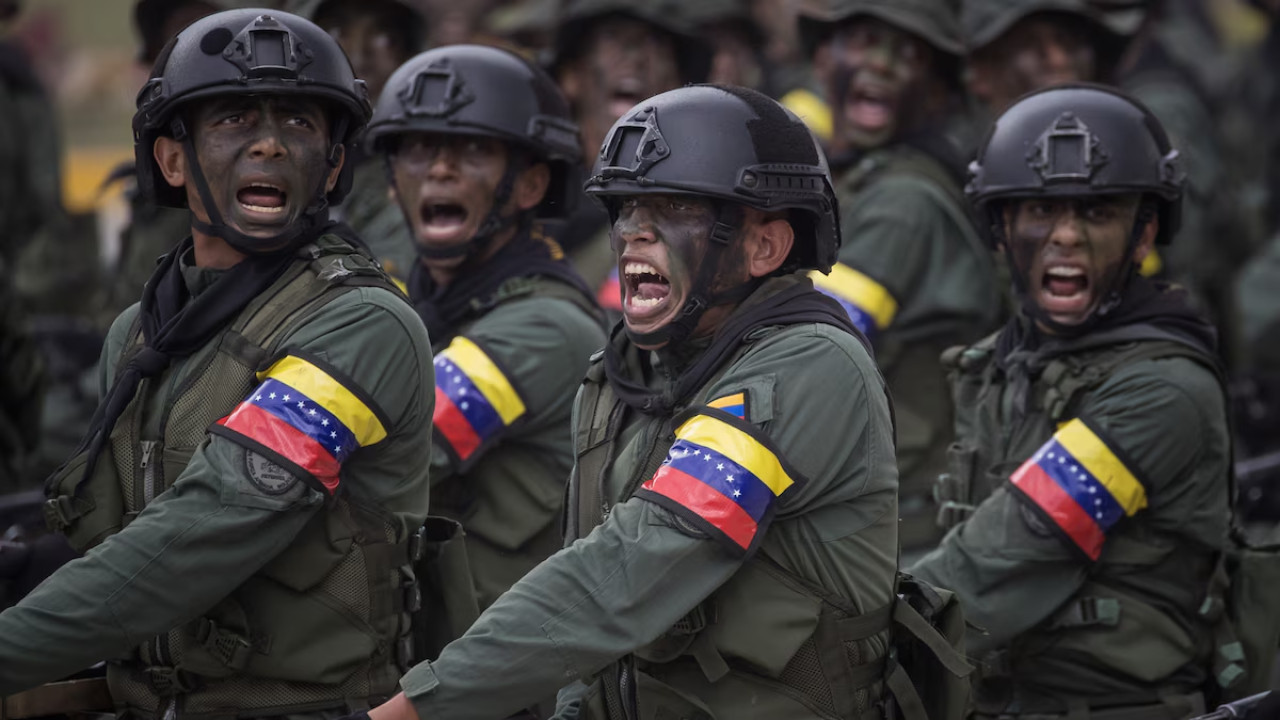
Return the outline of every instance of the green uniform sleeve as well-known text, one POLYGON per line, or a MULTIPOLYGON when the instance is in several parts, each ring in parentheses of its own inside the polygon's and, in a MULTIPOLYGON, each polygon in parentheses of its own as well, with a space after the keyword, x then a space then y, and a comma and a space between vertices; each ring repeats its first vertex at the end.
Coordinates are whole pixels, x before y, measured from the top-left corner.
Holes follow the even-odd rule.
MULTIPOLYGON (((500 374, 493 386, 519 401, 519 415, 498 429, 470 453, 465 440, 450 423, 444 406, 435 408, 435 449, 432 455, 433 485, 455 475, 461 466, 473 466, 487 451, 509 440, 538 446, 547 452, 567 454, 569 429, 564 422, 591 355, 605 343, 604 331, 594 319, 568 300, 548 297, 535 297, 501 304, 462 333, 463 342, 475 344, 495 366, 488 371, 500 374)), ((443 353, 458 369, 479 383, 486 368, 478 367, 471 355, 455 355, 453 348, 461 343, 456 339, 443 353)), ((456 381, 441 374, 442 390, 449 394, 448 383, 456 381)))
MULTIPOLYGON (((1082 404, 1080 416, 1143 485, 1147 504, 1140 511, 1151 527, 1219 548, 1225 536, 1227 515, 1225 421, 1221 391, 1210 373, 1186 359, 1168 359, 1136 363, 1115 374, 1082 404)), ((966 616, 988 633, 970 635, 969 648, 978 653, 1006 645, 1011 639, 1046 619, 1085 582, 1091 562, 1054 521, 1034 507, 1036 503, 1007 483, 983 502, 969 519, 948 533, 940 546, 908 571, 934 584, 956 591, 965 603, 966 616)), ((1109 532, 1123 528, 1122 518, 1109 532)))
POLYGON ((904 174, 892 174, 877 179, 860 192, 842 214, 841 229, 845 241, 839 253, 839 262, 866 276, 893 299, 892 312, 878 312, 862 305, 860 292, 847 299, 883 321, 871 333, 893 327, 902 333, 929 323, 935 325, 939 322, 966 323, 980 330, 990 326, 999 307, 990 254, 983 249, 963 209, 955 206, 946 193, 926 179, 904 174))
MULTIPOLYGON (((201 447, 171 488, 159 496, 121 531, 59 571, 15 607, 0 614, 0 695, 52 680, 106 658, 117 656, 151 637, 200 615, 283 550, 324 501, 323 492, 233 440, 218 434, 201 447)), ((430 354, 425 331, 412 311, 385 291, 361 287, 334 301, 284 343, 287 350, 306 352, 342 372, 388 418, 387 437, 376 445, 354 451, 341 470, 342 487, 355 496, 374 497, 404 520, 401 532, 420 524, 426 513, 427 436, 432 403, 430 354)))
MULTIPOLYGON (((400 682, 421 718, 490 718, 504 716, 560 687, 588 680, 612 662, 654 640, 729 579, 748 555, 696 521, 694 511, 656 503, 644 496, 615 505, 602 525, 534 569, 490 607, 465 636, 446 647, 438 661, 415 666, 400 682)), ((763 523, 761 532, 780 532, 834 545, 880 519, 896 525, 895 479, 888 405, 868 356, 852 337, 821 326, 800 326, 759 345, 726 373, 708 395, 713 405, 721 393, 746 396, 743 424, 759 428, 758 437, 803 481, 779 500, 772 526, 763 523), (813 417, 839 428, 840 438, 814 431, 813 417), (824 379, 828 370, 838 371, 848 380, 834 385, 824 379), (784 372, 799 362, 813 372, 784 372)), ((875 608, 889 600, 894 562, 891 530, 879 555, 864 552, 861 567, 876 567, 861 584, 877 586, 880 592, 850 592, 856 602, 875 608)), ((856 573, 846 568, 813 567, 785 554, 779 559, 803 575, 856 573)), ((571 712, 574 690, 566 690, 562 711, 571 712)), ((736 406, 722 403, 719 410, 729 414, 736 406)), ((846 559, 836 550, 830 557, 846 559)))

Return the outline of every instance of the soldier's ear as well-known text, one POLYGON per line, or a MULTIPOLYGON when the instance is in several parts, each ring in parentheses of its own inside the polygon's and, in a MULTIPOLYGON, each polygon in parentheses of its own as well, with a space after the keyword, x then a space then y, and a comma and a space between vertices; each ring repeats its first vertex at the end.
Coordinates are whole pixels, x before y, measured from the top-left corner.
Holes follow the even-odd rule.
POLYGON ((548 189, 551 175, 549 165, 540 162, 527 167, 517 176, 513 191, 513 199, 519 212, 536 208, 542 201, 548 189))
POLYGON ((171 186, 177 188, 186 185, 186 159, 182 143, 172 138, 160 136, 156 138, 153 148, 153 156, 166 182, 171 186))
POLYGON ((748 230, 743 243, 748 272, 752 278, 766 277, 777 270, 785 263, 794 245, 795 233, 791 224, 784 216, 763 214, 758 211, 751 211, 748 216, 756 216, 749 221, 748 230))
POLYGON ((1155 240, 1159 233, 1159 227, 1160 223, 1158 214, 1153 213, 1150 221, 1146 224, 1134 250, 1134 254, 1132 259, 1135 266, 1141 266, 1145 259, 1153 252, 1155 244, 1155 240))

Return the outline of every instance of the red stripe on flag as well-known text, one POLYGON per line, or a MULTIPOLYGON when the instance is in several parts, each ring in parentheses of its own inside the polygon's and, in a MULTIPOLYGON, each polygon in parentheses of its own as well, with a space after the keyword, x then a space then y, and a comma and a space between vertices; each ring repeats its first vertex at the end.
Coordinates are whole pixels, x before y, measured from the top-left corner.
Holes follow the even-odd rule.
POLYGON ((332 495, 339 485, 339 462, 325 447, 287 422, 263 408, 245 401, 228 416, 219 421, 220 424, 243 435, 280 454, 316 477, 332 495))
POLYGON ((466 418, 444 391, 437 386, 435 390, 435 409, 433 415, 433 422, 453 448, 461 460, 469 458, 481 444, 480 438, 466 418))
POLYGON ((678 502, 723 532, 744 549, 749 548, 759 527, 746 511, 732 500, 696 478, 670 466, 664 464, 643 487, 678 502))
POLYGON ((1092 559, 1097 560, 1100 555, 1105 536, 1097 522, 1054 480, 1036 463, 1028 461, 1011 476, 1011 481, 1048 514, 1053 521, 1092 559))
POLYGON ((603 309, 619 311, 622 311, 621 290, 621 285, 619 280, 614 277, 610 277, 598 287, 597 297, 597 301, 603 309))

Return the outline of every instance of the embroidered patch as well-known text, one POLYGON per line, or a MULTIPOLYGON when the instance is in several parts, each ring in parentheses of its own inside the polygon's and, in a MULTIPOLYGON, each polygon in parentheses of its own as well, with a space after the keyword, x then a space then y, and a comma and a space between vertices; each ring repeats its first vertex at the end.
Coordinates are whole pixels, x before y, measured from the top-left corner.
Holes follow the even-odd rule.
POLYGON ((898 310, 898 303, 888 290, 870 277, 842 263, 837 263, 827 276, 815 270, 809 273, 816 289, 833 298, 845 309, 854 325, 870 339, 891 324, 898 310))
POLYGON ((526 408, 518 393, 502 371, 486 353, 471 340, 461 336, 454 339, 446 349, 434 357, 436 376, 434 422, 435 430, 461 461, 466 461, 485 443, 492 440, 526 413, 526 408))
POLYGON ((253 485, 267 495, 276 496, 284 494, 294 487, 300 481, 298 477, 280 465, 252 450, 246 450, 245 459, 249 478, 253 485))
POLYGON ((776 453, 745 429, 710 415, 695 415, 677 428, 675 441, 662 465, 637 493, 677 512, 741 550, 749 550, 770 519, 777 500, 798 483, 795 476, 785 468, 776 453))
POLYGON ((1122 518, 1131 516, 1148 505, 1145 487, 1102 438, 1078 418, 1065 425, 1010 477, 1013 486, 1032 504, 1040 509, 1052 524, 1062 531, 1071 542, 1094 561, 1100 556, 1107 532, 1122 518))
POLYGON ((733 394, 718 398, 708 403, 709 407, 720 409, 741 419, 749 420, 747 392, 738 392, 733 394))

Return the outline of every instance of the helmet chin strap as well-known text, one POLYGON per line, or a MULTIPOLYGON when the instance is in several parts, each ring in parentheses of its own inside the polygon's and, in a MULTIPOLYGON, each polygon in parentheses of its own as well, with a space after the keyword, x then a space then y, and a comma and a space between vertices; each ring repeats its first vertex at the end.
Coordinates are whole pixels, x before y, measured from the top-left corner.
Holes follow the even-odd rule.
MULTIPOLYGON (((515 180, 528 164, 520 153, 510 152, 511 161, 507 165, 503 175, 495 189, 490 210, 472 237, 463 242, 441 248, 429 247, 421 243, 414 243, 417 255, 422 259, 437 260, 479 256, 486 250, 496 235, 526 218, 530 213, 517 211, 504 216, 500 210, 507 205, 513 195, 515 180)), ((391 155, 384 155, 389 183, 395 189, 396 184, 391 164, 391 155)), ((413 219, 401 203, 401 211, 410 230, 414 227, 413 219)))
MULTIPOLYGON (((308 205, 297 220, 289 225, 285 231, 268 237, 258 237, 246 234, 224 222, 197 157, 193 139, 180 117, 175 117, 171 125, 172 136, 181 142, 187 159, 188 168, 209 219, 208 223, 201 220, 192 212, 192 227, 205 234, 222 239, 238 251, 249 256, 270 255, 294 249, 303 238, 308 238, 329 221, 327 193, 327 174, 321 177, 308 205)), ((327 165, 332 169, 339 167, 342 157, 340 140, 345 133, 349 119, 342 117, 336 122, 331 136, 332 144, 327 165)))
POLYGON ((751 294, 758 286, 760 281, 753 279, 717 293, 711 293, 710 289, 720 272, 723 257, 733 241, 739 237, 741 231, 742 211, 737 205, 727 202, 720 202, 716 220, 709 234, 709 247, 701 262, 692 286, 693 290, 683 305, 678 315, 662 327, 647 333, 636 332, 624 323, 624 329, 633 343, 642 347, 678 345, 691 337, 703 315, 709 308, 739 302, 751 294))
MULTIPOLYGON (((1111 288, 1097 308, 1080 324, 1063 324, 1052 319, 1029 294, 1029 277, 1017 265, 1008 240, 1004 242, 1005 255, 1010 268, 1016 294, 1023 313, 1048 329, 1055 335, 1066 337, 1078 337, 1090 332, 1120 305, 1131 278, 1135 271, 1133 256, 1146 226, 1155 216, 1155 210, 1145 202, 1140 206, 1126 245, 1121 265, 1111 288)), ((992 220, 994 237, 1006 237, 1002 213, 997 212, 992 220)))

